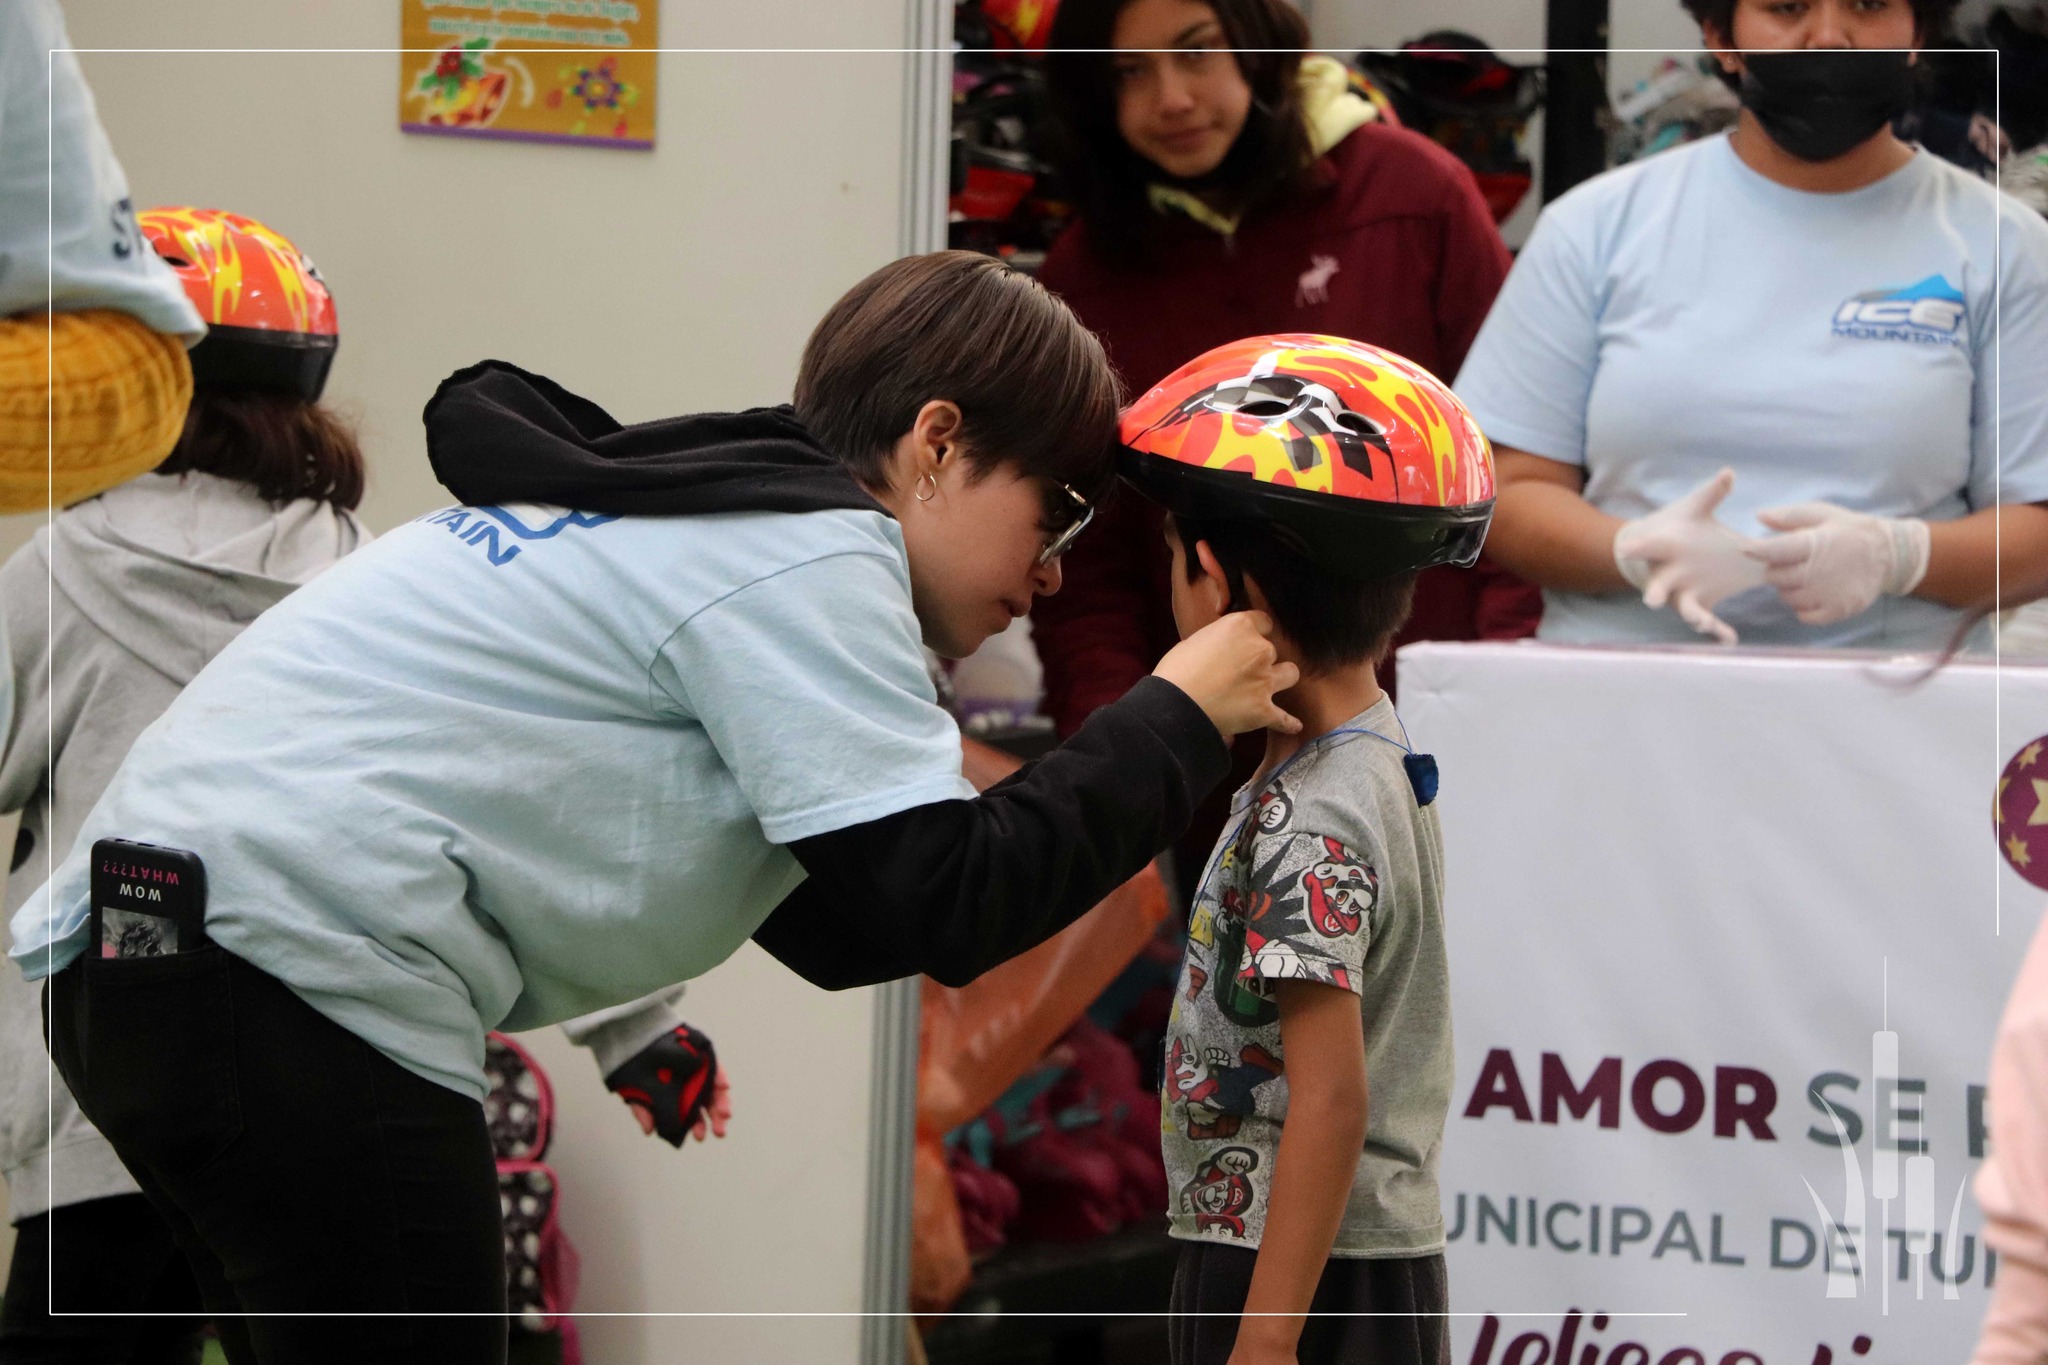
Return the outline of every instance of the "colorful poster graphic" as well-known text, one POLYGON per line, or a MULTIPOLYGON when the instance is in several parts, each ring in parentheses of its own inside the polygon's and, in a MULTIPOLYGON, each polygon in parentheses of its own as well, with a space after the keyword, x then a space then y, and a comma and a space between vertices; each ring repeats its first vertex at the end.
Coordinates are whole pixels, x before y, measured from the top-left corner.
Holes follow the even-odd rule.
POLYGON ((650 149, 654 139, 658 0, 402 0, 399 108, 400 128, 406 132, 650 149))

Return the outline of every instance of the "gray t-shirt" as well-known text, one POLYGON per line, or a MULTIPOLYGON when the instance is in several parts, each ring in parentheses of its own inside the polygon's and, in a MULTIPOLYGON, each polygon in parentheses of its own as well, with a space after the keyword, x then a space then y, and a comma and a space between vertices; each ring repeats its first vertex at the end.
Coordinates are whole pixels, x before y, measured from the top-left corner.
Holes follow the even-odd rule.
POLYGON ((1162 1092, 1163 1150, 1171 1193, 1170 1232, 1178 1238, 1257 1247, 1289 1097, 1273 981, 1300 978, 1350 991, 1359 996, 1369 1090, 1368 1130, 1332 1255, 1357 1258, 1428 1255, 1445 1246, 1436 1171, 1453 1078, 1453 1051, 1441 901, 1442 849, 1435 810, 1418 806, 1403 765, 1402 730, 1390 701, 1385 699, 1319 740, 1257 789, 1243 788, 1195 898, 1186 953, 1169 1026, 1162 1092))

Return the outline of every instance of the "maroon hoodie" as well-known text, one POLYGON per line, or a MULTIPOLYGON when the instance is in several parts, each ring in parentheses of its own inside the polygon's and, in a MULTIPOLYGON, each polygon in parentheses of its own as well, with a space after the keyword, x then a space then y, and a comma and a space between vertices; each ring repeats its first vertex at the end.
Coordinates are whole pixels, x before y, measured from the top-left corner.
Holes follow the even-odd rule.
MULTIPOLYGON (((1104 264, 1090 246, 1086 222, 1077 222, 1055 243, 1039 276, 1099 336, 1133 398, 1203 351, 1240 337, 1281 332, 1324 332, 1391 349, 1449 381, 1459 368, 1508 270, 1510 258, 1469 171, 1446 150, 1414 132, 1370 123, 1349 134, 1323 158, 1324 184, 1287 203, 1252 215, 1231 238, 1177 216, 1164 216, 1146 268, 1119 271, 1104 264)), ((1045 670, 1046 708, 1064 736, 1147 674, 1176 640, 1160 509, 1123 489, 1063 559, 1064 587, 1033 606, 1033 631, 1045 670)), ((1413 615, 1398 643, 1421 639, 1513 638, 1533 634, 1542 608, 1536 589, 1483 561, 1475 570, 1433 569, 1422 574, 1413 615)), ((1381 682, 1393 686, 1391 665, 1381 682)))

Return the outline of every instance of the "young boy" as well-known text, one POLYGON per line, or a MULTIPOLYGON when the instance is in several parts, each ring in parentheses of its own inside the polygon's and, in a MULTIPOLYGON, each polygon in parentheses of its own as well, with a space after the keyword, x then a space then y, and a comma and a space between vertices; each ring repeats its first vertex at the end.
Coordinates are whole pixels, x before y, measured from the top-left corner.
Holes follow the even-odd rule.
POLYGON ((1398 358, 1334 338, 1295 336, 1239 342, 1196 360, 1134 405, 1122 424, 1126 478, 1168 507, 1174 615, 1183 636, 1245 606, 1270 613, 1280 656, 1299 665, 1302 681, 1279 700, 1302 724, 1299 734, 1268 733, 1265 762, 1233 801, 1232 816, 1193 894, 1189 939, 1168 1034, 1162 1101, 1172 1235, 1185 1240, 1173 1292, 1172 1356, 1177 1365, 1448 1362, 1444 1231, 1435 1172, 1453 1073, 1433 760, 1414 753, 1374 669, 1407 614, 1420 567, 1475 558, 1492 505, 1492 463, 1483 438, 1442 384, 1398 358))

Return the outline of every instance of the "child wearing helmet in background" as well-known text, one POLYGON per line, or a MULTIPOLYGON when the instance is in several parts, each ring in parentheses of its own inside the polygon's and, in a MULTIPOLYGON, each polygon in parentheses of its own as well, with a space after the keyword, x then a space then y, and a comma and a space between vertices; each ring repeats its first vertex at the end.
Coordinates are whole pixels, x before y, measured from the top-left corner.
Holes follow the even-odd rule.
POLYGON ((1488 444, 1453 395, 1427 372, 1390 353, 1328 336, 1290 335, 1233 342, 1186 364, 1126 411, 1122 428, 1124 477, 1167 510, 1175 621, 1184 634, 1246 606, 1271 613, 1279 656, 1300 666, 1301 682, 1277 700, 1302 722, 1299 734, 1268 731, 1264 764, 1233 800, 1231 818, 1198 883, 1169 1031, 1161 1094, 1172 1235, 1185 1241, 1174 1283, 1170 1332, 1174 1365, 1448 1361, 1445 1237, 1435 1172, 1453 1076, 1434 759, 1414 752, 1375 671, 1408 612, 1421 569, 1476 561, 1491 513, 1494 480, 1488 444))
MULTIPOLYGON (((45 879, 136 738, 250 621, 370 537, 353 514, 363 492, 364 463, 352 431, 318 402, 338 338, 333 302, 318 273, 290 241, 254 220, 209 210, 163 207, 136 215, 140 236, 170 267, 210 331, 190 354, 195 393, 174 448, 155 470, 63 510, 0 569, 0 617, 11 665, 0 674, 12 721, 0 736, 0 810, 23 812, 4 903, 9 914, 45 879)), ((0 1359, 198 1360, 201 1298, 169 1229, 46 1061, 37 988, 9 972, 0 981, 0 1155, 17 1235, 0 1322, 0 1359)))

